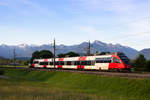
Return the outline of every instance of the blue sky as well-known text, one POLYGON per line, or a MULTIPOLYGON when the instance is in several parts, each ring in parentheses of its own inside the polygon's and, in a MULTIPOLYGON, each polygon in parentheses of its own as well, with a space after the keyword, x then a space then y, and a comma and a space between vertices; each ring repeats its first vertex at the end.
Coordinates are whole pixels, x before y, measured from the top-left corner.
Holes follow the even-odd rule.
POLYGON ((108 43, 116 44, 117 43, 135 48, 135 49, 140 50, 144 48, 150 48, 150 0, 0 0, 0 44, 15 45, 24 43, 31 44, 36 44, 38 45, 51 43, 53 38, 56 38, 58 44, 64 44, 68 45, 77 44, 82 42, 92 40, 90 41, 99 40, 108 43))

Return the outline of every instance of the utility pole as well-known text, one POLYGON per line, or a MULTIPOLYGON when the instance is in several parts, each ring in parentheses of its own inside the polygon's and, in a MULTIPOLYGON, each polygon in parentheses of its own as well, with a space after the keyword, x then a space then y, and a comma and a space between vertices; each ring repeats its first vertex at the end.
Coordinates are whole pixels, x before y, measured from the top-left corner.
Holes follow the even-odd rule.
POLYGON ((88 44, 87 56, 90 56, 91 54, 91 47, 90 40, 88 44))
POLYGON ((54 63, 53 61, 54 65, 54 68, 56 68, 55 65, 56 67, 55 63, 56 65, 55 61, 56 57, 55 54, 56 48, 55 43, 55 39, 54 37, 53 49, 53 59, 54 63))
POLYGON ((15 67, 16 65, 16 49, 14 47, 13 54, 13 63, 15 67))

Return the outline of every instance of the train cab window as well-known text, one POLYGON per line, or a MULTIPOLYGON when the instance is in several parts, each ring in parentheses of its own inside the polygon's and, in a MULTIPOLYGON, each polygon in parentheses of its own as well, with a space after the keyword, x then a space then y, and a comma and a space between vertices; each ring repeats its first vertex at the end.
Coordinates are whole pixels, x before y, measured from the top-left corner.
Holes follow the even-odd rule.
POLYGON ((120 63, 122 62, 118 59, 114 57, 113 60, 114 63, 120 63))

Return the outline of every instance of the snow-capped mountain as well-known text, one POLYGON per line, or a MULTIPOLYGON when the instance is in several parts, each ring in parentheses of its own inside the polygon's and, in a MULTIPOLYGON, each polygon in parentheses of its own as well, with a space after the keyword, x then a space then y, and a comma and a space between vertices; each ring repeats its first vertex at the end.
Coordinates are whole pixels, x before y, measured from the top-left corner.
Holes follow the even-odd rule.
MULTIPOLYGON (((13 51, 15 47, 16 51, 17 57, 31 57, 32 53, 37 50, 42 50, 44 49, 53 51, 52 50, 52 44, 44 44, 39 46, 37 45, 32 45, 22 44, 14 46, 12 46, 3 44, 1 45, 0 46, 0 56, 7 58, 12 58, 13 56, 13 51)), ((137 54, 138 52, 138 51, 130 47, 119 45, 121 44, 113 44, 109 43, 109 44, 96 40, 92 43, 91 44, 91 51, 92 53, 99 52, 123 52, 130 58, 132 58, 132 56, 137 54)), ((70 51, 73 51, 81 54, 85 54, 87 52, 88 42, 83 42, 83 43, 76 45, 66 46, 68 45, 56 45, 56 54, 62 53, 66 53, 70 51)))

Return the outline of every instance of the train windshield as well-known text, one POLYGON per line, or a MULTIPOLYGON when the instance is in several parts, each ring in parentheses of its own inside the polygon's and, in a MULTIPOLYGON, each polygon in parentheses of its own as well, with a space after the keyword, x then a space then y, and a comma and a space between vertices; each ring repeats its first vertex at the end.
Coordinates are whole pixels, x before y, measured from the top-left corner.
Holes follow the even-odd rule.
POLYGON ((129 61, 128 57, 124 55, 118 55, 122 61, 126 64, 130 64, 129 61))

